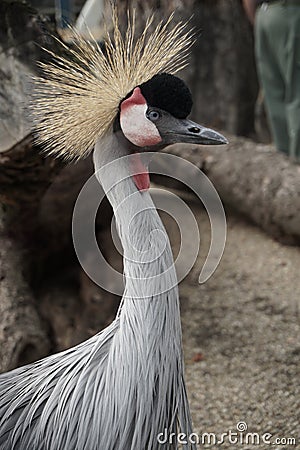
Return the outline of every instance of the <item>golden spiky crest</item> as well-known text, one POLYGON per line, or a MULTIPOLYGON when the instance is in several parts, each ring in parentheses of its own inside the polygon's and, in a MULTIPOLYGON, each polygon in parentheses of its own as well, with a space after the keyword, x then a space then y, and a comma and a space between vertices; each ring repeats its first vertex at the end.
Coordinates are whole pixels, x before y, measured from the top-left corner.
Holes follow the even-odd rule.
POLYGON ((164 72, 174 74, 186 66, 189 50, 194 40, 193 31, 188 29, 187 23, 180 22, 172 26, 174 14, 173 12, 166 21, 161 21, 150 34, 150 28, 153 22, 153 15, 148 18, 143 33, 136 41, 136 13, 128 14, 128 24, 125 36, 121 35, 117 11, 113 10, 113 29, 111 33, 106 30, 103 51, 94 39, 86 40, 73 29, 75 40, 74 46, 70 48, 64 43, 57 39, 70 56, 60 56, 46 49, 52 57, 52 62, 40 63, 42 75, 34 78, 35 87, 33 93, 32 107, 36 128, 37 142, 42 145, 47 153, 69 160, 77 160, 88 155, 93 148, 97 139, 110 130, 119 110, 119 104, 135 87, 147 81, 157 74, 164 72))

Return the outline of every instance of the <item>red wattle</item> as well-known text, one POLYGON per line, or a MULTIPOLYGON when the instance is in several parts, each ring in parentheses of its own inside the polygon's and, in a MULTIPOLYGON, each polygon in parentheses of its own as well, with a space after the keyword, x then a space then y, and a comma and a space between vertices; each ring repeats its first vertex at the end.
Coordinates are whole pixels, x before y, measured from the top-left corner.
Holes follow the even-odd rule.
POLYGON ((140 191, 148 190, 150 186, 150 180, 149 173, 147 169, 143 163, 139 154, 134 154, 131 158, 131 162, 133 177, 135 183, 137 187, 140 191))
POLYGON ((150 182, 149 173, 145 173, 141 174, 137 174, 133 176, 134 181, 137 187, 140 191, 148 190, 150 186, 150 182))

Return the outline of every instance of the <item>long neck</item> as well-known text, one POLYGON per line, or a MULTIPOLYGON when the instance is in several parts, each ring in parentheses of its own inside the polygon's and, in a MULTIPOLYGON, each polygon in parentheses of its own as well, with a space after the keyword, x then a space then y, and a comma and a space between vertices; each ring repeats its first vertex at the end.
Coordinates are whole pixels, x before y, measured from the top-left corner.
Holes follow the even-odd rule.
POLYGON ((114 210, 118 232, 123 246, 125 285, 122 313, 126 315, 126 311, 128 303, 137 305, 137 314, 151 314, 153 320, 149 318, 150 322, 157 320, 157 315, 161 314, 162 320, 173 320, 169 325, 180 333, 180 322, 179 318, 177 280, 170 243, 167 234, 150 196, 149 192, 138 190, 130 174, 130 163, 124 159, 124 148, 116 135, 112 133, 107 137, 96 144, 94 154, 94 162, 97 178, 102 185, 114 210))
MULTIPOLYGON (((181 329, 177 281, 170 244, 165 230, 148 192, 140 192, 131 177, 128 162, 121 158, 124 154, 124 148, 116 136, 112 134, 95 145, 94 162, 98 180, 100 181, 114 210, 118 230, 123 247, 124 259, 125 288, 117 320, 117 330, 112 341, 107 362, 107 370, 114 385, 114 400, 115 416, 119 418, 119 423, 127 424, 118 437, 120 448, 135 449, 157 448, 157 435, 165 429, 176 433, 179 428, 188 435, 192 431, 183 375, 183 363, 181 337, 181 329)), ((108 392, 104 391, 105 396, 111 399, 111 384, 108 384, 108 392)))

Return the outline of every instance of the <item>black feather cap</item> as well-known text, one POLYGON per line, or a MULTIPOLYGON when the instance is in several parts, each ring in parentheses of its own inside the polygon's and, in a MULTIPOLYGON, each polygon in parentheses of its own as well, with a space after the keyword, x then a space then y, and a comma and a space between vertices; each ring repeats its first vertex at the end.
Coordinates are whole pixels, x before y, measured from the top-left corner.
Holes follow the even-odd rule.
POLYGON ((193 104, 191 92, 183 80, 173 75, 166 73, 162 73, 156 75, 146 82, 140 85, 139 87, 149 106, 156 107, 168 112, 178 119, 184 119, 190 114, 193 104))

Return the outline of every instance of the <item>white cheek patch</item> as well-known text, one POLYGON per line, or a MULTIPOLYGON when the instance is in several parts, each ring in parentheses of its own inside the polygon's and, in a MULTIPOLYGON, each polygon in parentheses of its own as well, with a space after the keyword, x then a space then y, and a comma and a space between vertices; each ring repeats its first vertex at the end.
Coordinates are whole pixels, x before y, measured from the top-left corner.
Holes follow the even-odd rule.
POLYGON ((162 141, 162 139, 155 125, 146 117, 147 105, 146 101, 141 93, 140 88, 135 88, 131 97, 123 101, 121 105, 120 122, 121 128, 126 138, 135 145, 140 147, 151 146, 157 144, 162 141))

